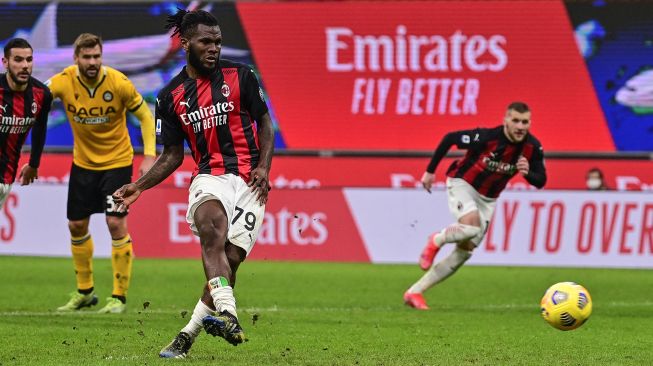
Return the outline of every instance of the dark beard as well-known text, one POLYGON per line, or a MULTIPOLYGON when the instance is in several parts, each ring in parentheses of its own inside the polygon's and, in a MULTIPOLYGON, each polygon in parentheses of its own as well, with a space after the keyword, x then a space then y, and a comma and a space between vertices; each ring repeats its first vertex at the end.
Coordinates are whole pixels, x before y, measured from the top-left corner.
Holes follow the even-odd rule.
MULTIPOLYGON (((188 56, 188 61, 191 66, 199 73, 206 76, 216 72, 219 64, 220 63, 216 62, 216 68, 208 68, 203 65, 202 64, 200 59, 197 55, 196 51, 192 45, 191 45, 189 49, 188 56)), ((218 59, 219 61, 219 54, 218 59)))
POLYGON ((99 78, 100 74, 100 68, 93 69, 96 71, 95 76, 91 77, 91 75, 90 77, 88 71, 92 69, 88 68, 87 68, 83 70, 82 71, 80 67, 80 72, 82 73, 84 77, 90 81, 96 80, 99 78))
POLYGON ((18 78, 15 74, 8 70, 7 71, 7 72, 10 77, 15 84, 21 86, 26 84, 29 82, 29 78, 27 81, 23 81, 19 79, 18 78))

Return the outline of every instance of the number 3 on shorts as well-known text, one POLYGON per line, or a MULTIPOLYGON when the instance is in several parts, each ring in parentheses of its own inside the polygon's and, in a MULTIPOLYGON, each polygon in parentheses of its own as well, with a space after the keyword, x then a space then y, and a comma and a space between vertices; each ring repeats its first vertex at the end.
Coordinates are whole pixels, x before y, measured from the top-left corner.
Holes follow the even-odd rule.
POLYGON ((231 223, 233 225, 237 222, 240 217, 245 213, 244 218, 245 223, 244 226, 248 231, 252 231, 255 227, 256 220, 256 216, 251 212, 246 212, 241 208, 237 206, 235 206, 236 214, 233 219, 231 223))

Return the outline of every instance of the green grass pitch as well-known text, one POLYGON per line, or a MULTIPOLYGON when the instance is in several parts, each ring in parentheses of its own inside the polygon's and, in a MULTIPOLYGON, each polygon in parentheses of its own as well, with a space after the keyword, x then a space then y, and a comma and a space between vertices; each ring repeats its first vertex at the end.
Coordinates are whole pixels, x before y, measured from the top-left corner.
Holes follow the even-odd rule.
MULTIPOLYGON (((240 269, 236 290, 240 319, 249 341, 236 347, 204 334, 197 338, 187 360, 161 360, 157 352, 167 344, 186 322, 201 291, 203 276, 200 260, 135 260, 127 313, 122 315, 100 315, 87 310, 72 314, 56 314, 52 310, 67 301, 68 293, 75 288, 70 258, 35 258, 0 256, 0 365, 157 365, 161 364, 288 365, 653 365, 653 270, 518 268, 465 266, 456 275, 427 293, 431 311, 419 312, 402 305, 402 293, 422 273, 417 266, 325 263, 245 262, 240 269), (560 281, 575 281, 587 287, 593 298, 594 311, 588 322, 578 330, 567 332, 558 331, 546 324, 539 315, 539 300, 547 286, 560 281)), ((102 306, 111 289, 110 261, 95 260, 96 290, 102 306)))

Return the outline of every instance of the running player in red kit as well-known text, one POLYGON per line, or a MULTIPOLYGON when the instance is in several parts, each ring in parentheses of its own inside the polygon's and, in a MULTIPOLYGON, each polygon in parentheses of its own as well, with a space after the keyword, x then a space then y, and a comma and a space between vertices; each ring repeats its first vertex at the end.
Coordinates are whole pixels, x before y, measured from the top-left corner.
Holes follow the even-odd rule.
POLYGON ((430 194, 436 167, 452 146, 467 150, 466 155, 461 159, 454 162, 448 169, 446 185, 450 212, 456 217, 457 222, 430 236, 419 260, 420 267, 427 272, 404 293, 404 301, 408 306, 427 311, 428 307, 423 296, 424 291, 449 277, 471 257, 473 251, 481 242, 486 232, 496 204, 496 200, 510 179, 518 173, 522 174, 529 183, 538 188, 542 188, 546 182, 546 173, 543 160, 543 152, 541 144, 529 131, 531 124, 531 111, 525 103, 513 102, 508 107, 502 125, 494 128, 482 128, 452 132, 445 136, 436 150, 422 178, 422 185, 430 194), (456 249, 433 266, 434 257, 442 246, 448 243, 456 243, 456 249))
POLYGON ((248 66, 221 59, 222 34, 215 17, 206 11, 199 10, 188 12, 180 10, 169 19, 168 27, 180 35, 182 46, 186 52, 186 66, 158 95, 155 117, 157 130, 164 146, 163 152, 150 171, 134 183, 126 185, 113 194, 116 204, 127 206, 133 203, 143 191, 156 185, 168 176, 181 164, 184 157, 184 140, 186 140, 196 164, 190 189, 187 219, 192 231, 200 237, 206 280, 203 295, 196 305, 189 322, 167 347, 161 349, 160 358, 184 358, 202 328, 214 336, 220 336, 235 346, 246 339, 237 317, 235 296, 233 292, 238 266, 243 262, 255 243, 263 217, 269 189, 269 173, 273 150, 273 128, 266 104, 254 72, 248 66))
POLYGON ((28 163, 21 168, 19 178, 21 185, 27 185, 33 182, 38 176, 37 170, 40 164, 41 155, 45 141, 47 126, 47 119, 52 103, 52 95, 47 87, 41 82, 31 77, 33 64, 33 50, 31 46, 25 39, 15 38, 8 41, 4 48, 3 65, 7 72, 0 75, 0 208, 2 207, 9 194, 12 185, 16 178, 21 149, 29 131, 32 129, 31 155, 28 163))

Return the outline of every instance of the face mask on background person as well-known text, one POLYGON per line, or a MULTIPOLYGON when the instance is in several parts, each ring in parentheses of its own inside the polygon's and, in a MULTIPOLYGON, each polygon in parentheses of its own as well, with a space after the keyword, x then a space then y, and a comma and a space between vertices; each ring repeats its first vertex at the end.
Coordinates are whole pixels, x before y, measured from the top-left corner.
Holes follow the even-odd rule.
POLYGON ((600 178, 588 178, 586 182, 586 185, 589 190, 596 190, 601 188, 602 184, 602 182, 600 178))

